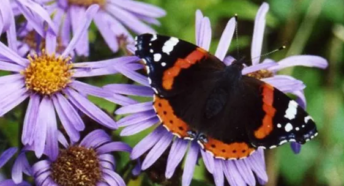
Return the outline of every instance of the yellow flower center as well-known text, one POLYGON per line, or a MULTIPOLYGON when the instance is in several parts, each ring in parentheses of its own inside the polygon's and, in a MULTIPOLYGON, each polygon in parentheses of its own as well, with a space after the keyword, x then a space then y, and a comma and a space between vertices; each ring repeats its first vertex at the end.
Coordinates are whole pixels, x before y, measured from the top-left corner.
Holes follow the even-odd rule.
POLYGON ((98 4, 101 8, 102 7, 105 5, 106 1, 107 0, 68 0, 68 2, 70 5, 74 5, 88 7, 94 4, 98 4))
POLYGON ((247 74, 248 76, 253 77, 257 79, 259 79, 271 77, 273 76, 273 73, 271 71, 264 69, 257 71, 247 74))
POLYGON ((32 56, 28 56, 30 63, 25 70, 21 72, 24 75, 25 79, 26 88, 39 93, 43 95, 50 95, 56 92, 60 91, 68 85, 71 81, 72 73, 70 69, 72 68, 72 64, 69 57, 65 58, 61 57, 55 57, 55 55, 47 55, 43 49, 41 56, 34 55, 32 56))

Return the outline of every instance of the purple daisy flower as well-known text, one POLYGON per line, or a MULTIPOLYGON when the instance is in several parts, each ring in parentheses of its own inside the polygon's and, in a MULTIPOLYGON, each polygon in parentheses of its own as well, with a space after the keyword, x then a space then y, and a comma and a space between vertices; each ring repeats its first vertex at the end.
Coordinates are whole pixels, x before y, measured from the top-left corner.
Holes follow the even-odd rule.
MULTIPOLYGON (((83 20, 67 47, 61 54, 55 53, 56 43, 56 36, 48 30, 46 34, 46 42, 45 49, 41 53, 23 58, 15 51, 0 42, 0 70, 8 71, 12 74, 0 77, 0 87, 3 91, 0 92, 0 116, 4 115, 26 99, 30 98, 25 117, 22 135, 22 143, 25 145, 33 145, 36 156, 41 157, 46 146, 47 155, 53 160, 57 157, 57 149, 58 144, 57 139, 57 123, 55 110, 66 132, 73 142, 79 139, 79 131, 84 130, 85 126, 78 111, 80 111, 102 125, 112 129, 116 129, 117 125, 111 117, 87 99, 85 95, 91 95, 111 100, 111 101, 123 104, 132 104, 132 100, 120 95, 114 95, 106 92, 102 89, 76 80, 79 77, 89 77, 117 73, 113 68, 108 68, 108 63, 132 61, 137 58, 131 57, 118 58, 97 62, 89 62, 73 64, 69 55, 75 48, 82 35, 86 32, 91 22, 93 16, 97 13, 99 5, 92 5, 87 9, 83 20)), ((135 69, 138 64, 131 67, 135 69)))
MULTIPOLYGON (((92 185, 101 186, 105 185, 122 186, 126 185, 120 175, 115 172, 116 163, 112 152, 119 151, 131 152, 131 147, 122 142, 113 142, 110 136, 102 130, 95 130, 87 135, 81 142, 77 143, 71 142, 70 145, 61 133, 59 133, 59 141, 63 146, 59 151, 57 159, 53 161, 49 159, 42 160, 34 164, 32 168, 33 172, 33 175, 36 185, 92 185)), ((137 173, 137 168, 134 168, 133 172, 137 173)))
MULTIPOLYGON (((220 186, 224 184, 224 177, 232 185, 256 185, 254 173, 261 184, 265 184, 268 179, 265 168, 265 163, 263 150, 259 149, 249 157, 241 160, 227 160, 217 159, 207 153, 194 141, 190 141, 178 138, 165 129, 162 125, 158 124, 159 120, 152 106, 153 102, 147 102, 125 106, 117 110, 115 114, 133 114, 118 121, 119 126, 125 126, 121 133, 122 136, 132 135, 144 130, 153 126, 157 126, 157 128, 134 147, 131 156, 132 159, 136 159, 146 153, 148 154, 142 164, 142 169, 144 170, 150 167, 164 152, 172 143, 167 162, 167 166, 165 174, 166 178, 171 178, 176 168, 186 154, 186 158, 182 180, 182 186, 190 185, 197 159, 201 156, 208 171, 213 174, 216 185, 220 186)), ((304 55, 289 57, 277 63, 271 60, 266 60, 262 63, 258 63, 259 59, 255 57, 260 55, 265 22, 265 18, 268 8, 268 4, 264 3, 259 10, 256 17, 252 48, 253 65, 244 68, 243 74, 258 78, 273 85, 282 91, 293 93, 299 96, 304 103, 302 91, 305 87, 302 81, 297 80, 289 76, 275 75, 278 70, 289 66, 300 65, 324 68, 328 65, 326 60, 317 56, 304 56, 304 55)), ((128 73, 128 68, 121 66, 116 69, 126 76, 145 86, 133 85, 108 85, 103 88, 117 94, 137 95, 141 96, 150 97, 154 94, 150 87, 146 77, 135 72, 128 73)), ((196 15, 196 44, 204 49, 208 50, 211 42, 211 30, 209 18, 203 16, 201 12, 197 10, 196 15)), ((235 19, 230 19, 222 35, 215 55, 227 65, 231 64, 234 58, 230 56, 225 57, 233 36, 236 24, 235 19)), ((296 148, 300 147, 296 145, 296 148)))
MULTIPOLYGON (((138 34, 156 32, 145 23, 157 25, 161 23, 156 19, 163 16, 166 14, 164 10, 155 6, 143 2, 122 0, 97 0, 91 1, 69 0, 54 0, 50 1, 44 0, 35 0, 44 5, 51 14, 54 14, 53 19, 54 23, 60 28, 58 36, 60 37, 61 46, 66 46, 70 41, 70 33, 74 35, 79 25, 83 20, 87 7, 96 4, 100 6, 100 8, 97 12, 93 20, 100 33, 111 50, 114 52, 118 51, 119 47, 119 39, 124 38, 126 42, 133 42, 133 38, 128 30, 128 29, 138 34)), ((88 34, 84 33, 81 37, 80 42, 77 43, 76 51, 78 55, 89 56, 88 34)), ((29 27, 26 32, 31 29, 29 27)))

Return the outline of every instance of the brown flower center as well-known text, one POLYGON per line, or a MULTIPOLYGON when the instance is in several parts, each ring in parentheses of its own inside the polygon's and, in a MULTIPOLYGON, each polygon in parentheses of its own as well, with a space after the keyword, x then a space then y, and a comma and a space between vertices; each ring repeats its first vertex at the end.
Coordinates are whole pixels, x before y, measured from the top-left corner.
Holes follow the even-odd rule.
POLYGON ((98 4, 101 8, 102 7, 105 5, 106 1, 107 0, 68 0, 68 3, 72 5, 74 5, 88 7, 94 4, 98 4))
POLYGON ((65 150, 61 150, 59 155, 56 161, 51 164, 51 177, 58 185, 63 186, 95 186, 97 182, 101 181, 101 173, 99 161, 97 157, 95 150, 77 146, 72 146, 65 150))
MULTIPOLYGON (((21 40, 25 43, 31 48, 29 49, 38 50, 43 50, 45 47, 45 40, 43 37, 39 45, 38 47, 38 45, 36 37, 37 33, 35 31, 31 31, 21 40)), ((56 52, 61 53, 63 52, 65 48, 62 42, 62 41, 61 37, 57 37, 57 41, 56 52)))
POLYGON ((261 69, 263 70, 256 71, 248 74, 249 77, 253 77, 257 79, 259 79, 271 77, 273 76, 273 73, 270 71, 265 69, 261 69))
POLYGON ((25 70, 21 72, 24 75, 25 79, 26 88, 39 93, 43 95, 50 95, 56 92, 60 91, 68 85, 71 81, 72 73, 70 69, 72 68, 72 64, 70 61, 70 57, 65 58, 61 57, 55 57, 55 55, 47 55, 43 49, 41 56, 34 55, 32 56, 28 56, 30 63, 25 70))

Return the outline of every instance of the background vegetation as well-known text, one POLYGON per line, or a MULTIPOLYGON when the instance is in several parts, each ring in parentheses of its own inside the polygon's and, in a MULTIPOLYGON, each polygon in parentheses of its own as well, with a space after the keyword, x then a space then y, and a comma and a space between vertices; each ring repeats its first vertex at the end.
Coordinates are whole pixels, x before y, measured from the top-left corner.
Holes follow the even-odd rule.
MULTIPOLYGON (((277 61, 287 56, 302 54, 311 54, 325 57, 329 62, 329 67, 325 70, 303 67, 289 68, 280 73, 291 75, 303 81, 307 86, 305 93, 308 104, 307 110, 317 123, 319 135, 316 139, 303 146, 300 154, 295 155, 287 145, 266 152, 267 168, 269 179, 268 185, 344 185, 344 103, 343 99, 344 81, 344 0, 268 0, 271 9, 268 14, 265 35, 263 53, 271 51, 285 44, 288 48, 268 56, 277 61)), ((255 0, 251 1, 241 0, 201 0, 193 1, 175 0, 171 1, 157 0, 143 0, 163 8, 167 11, 167 16, 161 19, 161 26, 156 28, 159 34, 175 36, 194 43, 195 33, 195 11, 199 9, 210 18, 213 31, 213 40, 210 51, 214 52, 226 23, 236 12, 239 16, 239 43, 233 41, 229 53, 236 57, 235 51, 238 46, 242 56, 250 57, 250 46, 253 30, 253 22, 256 12, 263 1, 255 0)), ((22 115, 24 103, 13 112, 0 119, 0 151, 10 146, 18 146, 19 132, 22 121, 22 115)), ((125 177, 129 180, 129 185, 146 185, 173 184, 178 183, 181 175, 181 169, 177 170, 176 177, 169 181, 163 179, 165 168, 163 157, 160 162, 144 174, 137 178, 125 177)), ((92 31, 90 35, 93 42, 91 59, 107 58, 115 55, 103 47, 104 43, 98 33, 92 31)), ((196 169, 193 185, 206 186, 213 184, 212 177, 206 173, 205 167, 201 163, 196 169)), ((119 75, 84 80, 99 85, 104 85, 109 83, 128 82, 126 78, 119 75)), ((133 146, 151 130, 147 130, 140 134, 130 137, 119 137, 119 131, 114 132, 114 137, 125 141, 133 146)), ((121 154, 119 158, 119 171, 128 176, 128 154, 121 154)), ((96 98, 90 98, 111 114, 116 108, 112 103, 96 98)), ((4 168, 5 176, 10 170, 10 165, 4 168)))

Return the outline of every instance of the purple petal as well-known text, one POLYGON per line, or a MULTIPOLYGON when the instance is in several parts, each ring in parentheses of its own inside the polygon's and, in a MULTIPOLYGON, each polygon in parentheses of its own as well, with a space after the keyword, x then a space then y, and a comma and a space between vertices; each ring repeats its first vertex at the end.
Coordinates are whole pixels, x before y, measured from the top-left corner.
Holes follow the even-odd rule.
POLYGON ((260 7, 257 13, 255 20, 253 35, 251 46, 251 51, 252 65, 256 65, 259 63, 260 59, 263 41, 265 26, 265 18, 267 13, 269 9, 269 4, 268 4, 264 2, 260 7))
POLYGON ((166 178, 170 179, 173 175, 174 173, 176 168, 179 164, 183 158, 185 154, 188 147, 189 141, 182 139, 176 138, 173 143, 168 157, 166 170, 165 174, 166 178))
POLYGON ((110 48, 113 51, 117 51, 118 49, 119 48, 117 39, 114 34, 109 27, 109 23, 110 25, 111 23, 104 19, 104 15, 102 15, 106 13, 102 10, 99 10, 98 15, 94 17, 94 21, 100 33, 104 39, 106 43, 110 48))
POLYGON ((232 38, 235 30, 236 24, 236 22, 234 18, 231 18, 228 22, 225 29, 222 34, 220 41, 217 47, 217 49, 215 55, 217 57, 222 61, 224 59, 229 47, 231 43, 232 38))
POLYGON ((40 98, 38 95, 34 94, 33 93, 30 97, 30 99, 27 110, 25 116, 22 134, 22 143, 26 145, 27 144, 32 145, 34 138, 34 131, 37 121, 38 116, 37 115, 39 108, 40 102, 40 98))
POLYGON ((228 66, 232 64, 232 62, 236 60, 234 57, 230 56, 226 56, 223 61, 224 62, 226 66, 228 66))
POLYGON ((19 90, 11 95, 8 99, 4 100, 1 101, 0 105, 0 116, 2 116, 25 100, 29 95, 27 92, 29 92, 25 89, 23 88, 19 90))
POLYGON ((125 126, 127 126, 137 124, 141 122, 145 121, 149 119, 157 117, 155 111, 153 109, 150 111, 148 111, 127 116, 123 118, 118 121, 118 125, 122 127, 125 126))
POLYGON ((141 122, 137 124, 128 126, 121 131, 120 135, 123 136, 130 136, 134 134, 136 134, 151 127, 156 124, 160 121, 157 117, 154 117, 154 118, 141 122))
POLYGON ((185 162, 184 169, 182 177, 182 186, 189 186, 192 180, 193 175, 196 163, 197 163, 198 158, 199 146, 196 142, 192 142, 188 153, 185 162))
POLYGON ((59 104, 64 114, 70 123, 77 131, 81 131, 85 129, 85 125, 82 119, 79 114, 66 98, 61 94, 56 94, 56 97, 59 104))
POLYGON ((133 160, 138 158, 148 150, 160 140, 162 136, 168 134, 168 131, 162 127, 159 127, 156 129, 151 133, 143 139, 134 147, 130 156, 131 160, 132 158, 133 160))
POLYGON ((92 19, 97 12, 99 8, 99 6, 95 4, 92 5, 86 10, 85 15, 83 18, 84 21, 79 26, 77 30, 73 33, 74 35, 68 46, 66 48, 62 54, 62 56, 66 56, 70 54, 75 48, 84 33, 87 33, 88 28, 91 23, 92 19))
POLYGON ((120 66, 115 66, 115 69, 122 73, 122 74, 130 79, 132 79, 132 80, 141 84, 145 86, 150 86, 148 82, 148 81, 147 77, 140 74, 126 67, 120 66))
POLYGON ((196 32, 195 34, 196 38, 196 45, 198 45, 199 46, 201 42, 201 38, 200 36, 201 28, 200 30, 201 26, 203 17, 202 11, 201 13, 201 10, 198 9, 196 12, 195 28, 196 32))
POLYGON ((14 147, 12 147, 8 149, 3 152, 0 157, 0 168, 7 163, 8 160, 16 153, 18 149, 14 147))
POLYGON ((48 160, 42 160, 36 163, 32 166, 32 170, 34 174, 33 176, 35 176, 35 177, 49 170, 51 165, 51 162, 48 160))
POLYGON ((156 161, 169 146, 170 145, 172 141, 174 136, 170 133, 168 132, 164 134, 162 134, 160 139, 154 146, 150 151, 143 162, 142 166, 142 170, 144 170, 148 168, 154 163, 156 162, 156 161))
POLYGON ((0 61, 0 70, 14 72, 20 72, 24 70, 24 68, 23 67, 13 63, 11 63, 0 61))
POLYGON ((104 98, 107 100, 116 104, 118 104, 124 106, 132 104, 136 104, 138 102, 134 100, 133 100, 130 98, 125 96, 114 94, 110 97, 104 98))
MULTIPOLYGON (((215 167, 213 175, 214 177, 215 185, 218 186, 223 186, 224 184, 224 171, 226 171, 222 165, 222 161, 224 160, 219 159, 215 159, 215 165, 216 169, 215 167)), ((232 185, 231 181, 230 184, 232 185)))
MULTIPOLYGON (((118 174, 113 171, 105 169, 103 171, 104 173, 112 178, 113 181, 108 182, 109 185, 126 186, 125 182, 124 181, 118 174)), ((110 180, 112 179, 105 179, 108 180, 106 181, 110 180)))
POLYGON ((266 69, 276 66, 278 66, 277 63, 273 62, 268 62, 270 63, 263 63, 259 64, 246 67, 242 70, 242 74, 244 75, 254 72, 264 69, 266 69))
POLYGON ((146 97, 152 97, 154 93, 152 89, 149 87, 137 85, 127 84, 108 84, 109 85, 105 85, 103 88, 107 90, 117 94, 134 95, 146 97))
POLYGON ((39 107, 37 123, 35 128, 34 141, 34 145, 35 153, 36 157, 40 158, 43 154, 45 146, 47 134, 47 120, 50 120, 50 118, 47 118, 45 114, 45 112, 51 108, 52 107, 52 103, 50 99, 49 98, 45 96, 42 100, 39 107))
POLYGON ((200 41, 198 46, 199 46, 205 49, 205 50, 209 50, 210 45, 211 41, 211 36, 212 32, 210 24, 210 21, 208 17, 204 17, 200 26, 200 41))
POLYGON ((86 98, 81 95, 75 91, 71 89, 65 89, 64 92, 65 93, 67 94, 69 99, 72 103, 74 105, 80 110, 94 120, 98 122, 103 125, 112 129, 116 129, 117 127, 117 125, 113 119, 95 105, 86 98))
POLYGON ((166 12, 162 9, 156 6, 151 5, 146 3, 136 1, 118 0, 109 1, 111 2, 109 3, 112 4, 131 12, 133 12, 144 16, 151 17, 161 17, 166 15, 166 12))
POLYGON ((0 6, 0 19, 3 29, 0 30, 0 35, 2 31, 6 31, 10 27, 11 23, 11 19, 13 19, 14 18, 11 6, 9 0, 6 0, 2 1, 2 6, 0 6))
MULTIPOLYGON (((58 147, 58 139, 57 137, 58 133, 57 128, 57 124, 55 112, 53 102, 52 104, 52 100, 50 100, 50 103, 46 106, 48 106, 44 113, 45 117, 46 120, 45 120, 47 127, 47 128, 46 155, 51 159, 49 160, 55 161, 58 155, 59 148, 58 147)), ((38 123, 41 124, 41 123, 42 122, 38 123)))
POLYGON ((115 111, 115 114, 119 115, 122 114, 128 114, 140 112, 152 110, 153 108, 153 103, 151 102, 146 102, 142 103, 139 103, 131 105, 125 106, 124 106, 120 108, 115 111))
MULTIPOLYGON (((73 33, 76 33, 79 28, 82 27, 84 21, 85 11, 86 11, 85 7, 81 6, 70 5, 68 10, 71 17, 72 29, 73 33)), ((89 46, 88 39, 88 34, 87 30, 89 29, 85 29, 79 36, 80 38, 76 45, 75 49, 78 55, 88 56, 89 50, 88 52, 89 49, 88 44, 89 46)))
POLYGON ((298 90, 302 90, 306 87, 305 86, 302 81, 300 81, 291 77, 292 76, 280 75, 275 75, 274 77, 268 78, 264 78, 262 79, 263 81, 272 85, 278 89, 283 92, 288 93, 298 90))
POLYGON ((128 12, 123 10, 124 9, 119 8, 116 6, 109 4, 105 7, 105 8, 108 13, 112 15, 117 19, 123 23, 124 25, 128 27, 136 33, 140 34, 145 33, 155 33, 155 31, 151 28, 145 24, 133 15, 128 12))
POLYGON ((112 95, 113 94, 101 88, 87 84, 79 81, 75 80, 71 83, 70 82, 70 86, 77 90, 79 92, 81 92, 88 95, 91 95, 102 98, 108 97, 111 97, 112 95))
POLYGON ((81 141, 79 145, 84 147, 91 148, 96 148, 105 143, 107 143, 111 141, 111 137, 104 131, 100 129, 96 130, 95 130, 90 133, 81 141))
POLYGON ((12 82, 20 80, 20 82, 23 82, 24 78, 21 74, 11 74, 13 75, 9 75, 1 76, 0 79, 0 85, 3 84, 5 84, 9 82, 12 82))
POLYGON ((68 148, 69 144, 67 140, 64 136, 61 131, 58 131, 58 140, 60 143, 61 144, 62 144, 64 148, 68 148))
MULTIPOLYGON (((75 142, 79 140, 80 136, 78 130, 76 129, 72 119, 77 119, 72 115, 75 113, 72 113, 66 112, 68 108, 64 105, 63 107, 61 104, 57 98, 58 97, 53 96, 52 98, 54 105, 55 108, 59 118, 66 132, 70 138, 71 140, 75 142), (67 113, 69 114, 66 114, 67 113)), ((73 109, 74 111, 74 108, 73 109)))
POLYGON ((48 54, 54 54, 57 46, 57 37, 54 32, 50 29, 48 29, 46 36, 45 42, 46 41, 45 49, 48 54))
MULTIPOLYGON (((3 22, 4 20, 4 26, 3 30, 7 32, 7 41, 9 48, 13 50, 15 52, 17 52, 17 46, 18 46, 17 42, 16 31, 15 18, 13 14, 12 8, 9 0, 4 0, 1 5, 0 12, 2 11, 3 12, 2 17, 3 22)), ((2 28, 0 31, 0 36, 1 34, 2 28)))
POLYGON ((99 61, 95 61, 85 62, 73 64, 73 67, 82 68, 107 68, 110 66, 124 66, 134 62, 134 63, 139 61, 140 59, 136 56, 125 56, 123 57, 119 57, 106 60, 99 61))
POLYGON ((2 43, 0 41, 0 57, 2 57, 9 60, 10 61, 22 66, 26 66, 28 64, 28 60, 24 59, 21 57, 16 53, 2 43))
POLYGON ((228 160, 230 161, 222 161, 222 165, 224 172, 226 178, 230 184, 234 186, 235 185, 239 185, 237 186, 243 185, 247 185, 238 171, 234 163, 235 159, 234 161, 228 160))
POLYGON ((250 185, 256 185, 256 181, 253 173, 249 166, 244 162, 246 161, 240 160, 236 161, 233 161, 233 163, 234 163, 236 167, 239 172, 239 173, 247 184, 250 185))
POLYGON ((278 66, 272 67, 268 70, 277 71, 281 69, 294 66, 298 66, 315 67, 324 69, 325 68, 329 65, 328 64, 327 60, 323 58, 318 56, 308 55, 296 55, 298 56, 293 56, 285 58, 278 62, 278 66))
POLYGON ((21 153, 17 158, 12 168, 12 172, 11 173, 13 181, 18 184, 22 182, 23 180, 23 172, 31 174, 31 169, 27 159, 25 153, 21 153))
POLYGON ((210 173, 213 173, 214 167, 214 157, 205 151, 203 150, 201 150, 201 152, 203 159, 205 165, 207 169, 210 173))
POLYGON ((296 102, 304 109, 307 107, 307 104, 305 96, 303 90, 298 90, 291 92, 292 94, 297 96, 296 102))
POLYGON ((98 155, 98 159, 100 160, 100 165, 101 163, 102 168, 111 169, 111 170, 115 169, 115 160, 113 156, 114 155, 108 154, 100 154, 102 155, 98 155))
POLYGON ((122 142, 110 142, 112 143, 108 143, 103 145, 98 148, 97 149, 97 153, 102 154, 109 153, 115 151, 120 151, 131 152, 132 148, 128 145, 122 142))
POLYGON ((48 179, 49 179, 51 172, 49 171, 45 171, 47 172, 44 172, 38 175, 35 179, 36 186, 37 185, 43 186, 44 182, 48 179))
POLYGON ((263 150, 259 149, 254 153, 254 154, 247 158, 243 159, 246 164, 254 171, 259 179, 265 182, 267 182, 268 178, 265 168, 265 166, 263 150))

